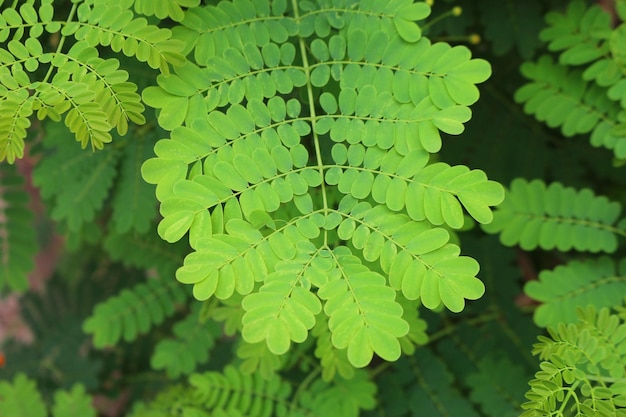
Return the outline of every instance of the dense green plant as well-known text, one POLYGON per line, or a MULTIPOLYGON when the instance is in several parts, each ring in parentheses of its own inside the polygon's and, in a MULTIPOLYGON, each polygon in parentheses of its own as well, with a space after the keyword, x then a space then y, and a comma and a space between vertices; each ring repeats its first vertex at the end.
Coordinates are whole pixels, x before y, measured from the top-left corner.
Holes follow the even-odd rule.
MULTIPOLYGON (((620 217, 623 181, 616 168, 603 169, 604 154, 568 144, 551 128, 560 127, 563 136, 589 135, 592 146, 610 148, 618 167, 624 158, 622 94, 622 24, 613 26, 609 12, 581 1, 517 2, 374 0, 271 1, 267 0, 199 1, 28 0, 0 6, 0 161, 0 288, 24 291, 39 241, 61 234, 68 249, 50 286, 59 296, 28 294, 22 299, 31 322, 38 323, 39 353, 7 346, 6 381, 0 382, 1 415, 96 415, 86 392, 132 391, 132 416, 380 415, 395 416, 623 415, 624 395, 621 313, 611 314, 606 308, 620 309, 625 297, 618 239, 626 233, 620 217), (55 226, 36 210, 37 235, 27 206, 29 196, 14 165, 20 159, 37 161, 32 175, 55 226), (532 318, 512 300, 522 297, 515 260, 527 271, 525 295, 539 302, 532 318), (456 39, 476 43, 477 50, 492 60, 494 73, 480 101, 478 86, 491 76, 491 66, 464 46, 450 46, 456 39), (520 66, 527 85, 516 75, 517 67, 540 48, 547 41, 549 54, 520 66), (93 346, 88 356, 75 329, 80 321, 93 346), (73 376, 70 357, 79 357, 88 376, 73 376), (513 95, 538 122, 525 118, 511 100, 513 95), (595 173, 602 186, 584 171, 566 168, 576 163, 595 173), (606 254, 599 258, 582 258, 574 251, 606 254), (540 328, 549 327, 531 352, 540 328), (533 266, 544 270, 534 280, 533 266)), ((623 17, 626 5, 618 0, 614 15, 623 17)))

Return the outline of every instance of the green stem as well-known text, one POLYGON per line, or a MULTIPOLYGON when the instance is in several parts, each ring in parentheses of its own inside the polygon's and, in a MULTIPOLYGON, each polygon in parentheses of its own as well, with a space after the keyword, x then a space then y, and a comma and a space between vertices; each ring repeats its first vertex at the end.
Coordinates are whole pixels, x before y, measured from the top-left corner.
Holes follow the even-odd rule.
POLYGON ((446 18, 451 17, 456 17, 460 15, 459 9, 455 7, 455 8, 451 9, 447 12, 443 13, 437 17, 431 18, 424 24, 420 24, 422 31, 425 32, 433 26, 446 18))
MULTIPOLYGON (((299 37, 299 45, 301 53, 303 66, 306 75, 307 83, 307 96, 309 104, 309 110, 311 121, 311 125, 317 164, 318 169, 322 179, 321 184, 321 189, 324 213, 328 215, 328 202, 324 179, 324 167, 319 138, 315 128, 316 120, 315 103, 312 85, 310 79, 310 70, 306 46, 303 38, 299 37)), ((297 0, 292 0, 292 5, 294 12, 295 21, 300 19, 297 0)), ((326 232, 324 235, 324 245, 328 246, 328 236, 326 232)))
MULTIPOLYGON (((78 5, 77 3, 73 3, 72 7, 66 20, 66 24, 69 24, 73 19, 77 9, 78 5)), ((63 47, 65 42, 66 37, 61 34, 60 39, 55 52, 55 56, 61 53, 63 47)), ((53 71, 54 65, 51 64, 48 69, 46 75, 42 78, 42 82, 48 82, 48 80, 51 76, 53 71)))
POLYGON ((302 392, 306 391, 313 380, 319 375, 321 371, 321 367, 317 366, 313 371, 311 371, 298 387, 291 400, 290 409, 293 412, 296 405, 299 397, 302 392))

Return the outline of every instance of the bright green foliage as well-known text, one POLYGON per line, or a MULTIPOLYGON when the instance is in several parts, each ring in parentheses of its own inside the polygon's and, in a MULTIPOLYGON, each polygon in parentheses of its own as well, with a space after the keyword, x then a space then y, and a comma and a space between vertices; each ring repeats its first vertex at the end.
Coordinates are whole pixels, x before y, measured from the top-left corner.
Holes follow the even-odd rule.
POLYGON ((162 340, 156 345, 155 350, 151 358, 151 367, 154 369, 164 369, 169 377, 174 378, 194 372, 198 365, 208 362, 209 356, 209 352, 215 344, 217 337, 221 334, 221 330, 217 324, 211 321, 201 322, 199 320, 197 311, 192 311, 185 319, 175 324, 173 328, 173 332, 176 337, 162 340))
POLYGON ((33 227, 33 214, 28 210, 29 194, 22 188, 23 180, 18 174, 15 167, 2 164, 0 168, 0 292, 6 286, 15 290, 24 290, 29 285, 25 275, 34 267, 33 257, 37 251, 35 231, 33 227))
MULTIPOLYGON (((133 2, 98 1, 73 2, 67 18, 56 21, 53 0, 22 3, 19 8, 7 8, 0 15, 0 40, 4 45, 0 50, 0 112, 3 116, 0 125, 0 160, 12 161, 23 156, 27 129, 31 124, 29 117, 35 114, 40 121, 47 118, 58 122, 62 119, 84 149, 89 143, 93 149, 101 149, 112 140, 111 129, 125 135, 130 121, 141 125, 145 122, 144 109, 136 84, 128 81, 129 75, 127 71, 119 69, 119 60, 112 58, 101 58, 97 48, 103 46, 137 59, 164 73, 169 73, 169 64, 179 64, 183 58, 180 54, 183 45, 171 38, 171 31, 147 23, 146 19, 136 16, 129 8, 133 2), (54 35, 52 45, 41 41, 44 34, 54 35), (42 77, 36 76, 42 71, 47 73, 42 77)), ((148 14, 163 15, 163 6, 167 16, 170 8, 166 3, 154 3, 148 14)), ((171 6, 171 15, 181 17, 180 7, 171 6)), ((144 2, 137 2, 137 9, 145 9, 144 2)))
POLYGON ((617 249, 617 237, 625 234, 615 224, 621 214, 621 204, 612 202, 603 196, 597 196, 589 189, 576 190, 556 182, 547 186, 540 180, 527 181, 522 179, 517 179, 512 182, 503 204, 494 212, 494 221, 482 228, 490 233, 500 233, 500 242, 507 246, 519 245, 526 250, 540 248, 546 250, 556 249, 560 251, 567 251, 573 249, 580 251, 601 252, 611 253, 617 249))
POLYGON ((540 342, 534 346, 533 354, 539 355, 542 362, 526 396, 529 401, 523 404, 524 412, 523 417, 554 415, 566 415, 556 410, 571 409, 576 416, 622 416, 626 402, 624 395, 624 379, 626 375, 626 358, 625 354, 626 324, 607 309, 596 310, 590 307, 578 312, 579 323, 566 325, 561 323, 555 328, 548 328, 550 337, 540 336, 540 342))
POLYGON ((557 326, 559 322, 572 323, 577 319, 576 310, 591 305, 599 309, 603 307, 614 307, 621 305, 626 289, 626 262, 622 261, 617 265, 611 259, 604 257, 596 260, 578 261, 573 261, 563 266, 558 266, 553 270, 542 271, 539 275, 539 280, 527 283, 525 287, 525 293, 532 298, 543 303, 534 311, 534 321, 540 327, 557 326))
POLYGON ((477 85, 491 74, 487 62, 473 58, 466 47, 431 42, 421 35, 419 22, 431 12, 427 4, 403 1, 379 2, 316 2, 260 2, 230 1, 190 10, 175 35, 193 49, 193 60, 157 78, 158 87, 148 87, 142 95, 147 104, 159 109, 158 122, 172 134, 155 145, 156 156, 141 167, 144 178, 155 185, 163 218, 157 230, 163 239, 175 243, 187 234, 192 251, 175 275, 180 282, 193 285, 193 295, 200 300, 243 295, 242 337, 252 345, 264 341, 273 354, 285 354, 294 343, 303 343, 322 315, 327 315, 333 348, 345 351, 352 366, 365 367, 375 354, 387 360, 397 360, 401 353, 400 340, 411 331, 397 297, 420 301, 431 310, 442 305, 457 313, 464 308, 466 299, 475 300, 484 293, 476 260, 461 256, 458 246, 449 243, 449 232, 436 226, 463 227, 466 213, 482 224, 492 220, 491 207, 503 200, 502 186, 488 179, 482 171, 432 161, 430 155, 442 149, 441 133, 460 134, 472 114, 468 107, 479 99, 477 85))
POLYGON ((92 405, 92 398, 85 393, 85 388, 81 385, 75 385, 70 392, 60 391, 56 391, 54 398, 54 405, 52 409, 52 417, 71 417, 75 416, 88 417, 96 417, 97 414, 92 405))
POLYGON ((114 345, 123 339, 128 342, 135 340, 139 335, 147 332, 155 325, 162 323, 164 319, 174 314, 176 305, 184 302, 187 297, 183 289, 169 281, 158 279, 148 279, 145 283, 137 284, 134 288, 124 290, 118 295, 110 298, 95 306, 93 313, 83 324, 83 331, 94 335, 93 344, 99 348, 114 345))
POLYGON ((26 416, 33 417, 47 417, 46 407, 44 403, 34 381, 29 379, 23 374, 18 374, 12 382, 6 381, 0 381, 0 412, 3 417, 22 417, 26 416))

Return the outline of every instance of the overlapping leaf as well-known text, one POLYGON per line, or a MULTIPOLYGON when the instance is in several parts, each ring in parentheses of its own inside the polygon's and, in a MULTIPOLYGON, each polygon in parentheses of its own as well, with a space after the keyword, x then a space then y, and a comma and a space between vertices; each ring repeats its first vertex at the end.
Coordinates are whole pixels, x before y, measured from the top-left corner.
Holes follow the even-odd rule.
POLYGON ((325 302, 324 311, 329 317, 329 328, 332 334, 333 345, 340 349, 347 349, 348 360, 356 367, 366 366, 371 360, 374 353, 386 360, 393 361, 400 357, 401 350, 398 338, 405 336, 409 330, 407 322, 402 319, 403 308, 395 301, 395 291, 387 286, 383 276, 366 268, 357 257, 351 255, 347 248, 339 247, 335 249, 333 257, 338 274, 321 287, 318 294, 325 302))
POLYGON ((322 368, 322 379, 328 382, 334 380, 336 376, 340 376, 348 381, 353 378, 355 374, 355 367, 348 361, 346 349, 340 350, 335 347, 332 342, 332 335, 328 327, 327 320, 318 320, 317 324, 311 332, 316 338, 317 342, 314 354, 320 361, 322 368))
POLYGON ((456 230, 464 225, 464 209, 480 223, 489 223, 492 219, 491 206, 499 204, 504 198, 502 187, 496 182, 488 180, 483 171, 470 169, 461 165, 451 167, 444 163, 431 164, 425 167, 428 157, 424 152, 415 151, 403 157, 392 151, 383 152, 376 148, 367 149, 359 144, 347 148, 341 144, 333 147, 333 154, 338 163, 354 166, 343 170, 338 167, 331 167, 326 173, 326 182, 331 185, 336 185, 340 192, 358 199, 364 199, 370 196, 378 203, 395 212, 406 210, 411 219, 418 221, 426 220, 435 225, 446 224, 456 230))
POLYGON ((275 354, 284 354, 289 348, 292 342, 301 343, 305 341, 309 331, 315 324, 316 320, 315 316, 321 312, 322 306, 318 297, 303 285, 306 265, 309 261, 309 257, 301 257, 291 261, 282 261, 276 264, 274 272, 268 275, 259 291, 249 295, 243 299, 242 305, 246 312, 242 319, 243 326, 242 333, 243 338, 249 343, 266 342, 271 352, 275 354))
POLYGON ((614 224, 618 220, 622 206, 616 202, 612 202, 603 196, 596 196, 590 189, 576 190, 556 182, 546 186, 540 179, 529 182, 522 179, 517 179, 512 182, 504 203, 495 211, 493 223, 482 227, 489 233, 499 233, 501 242, 507 246, 520 245, 523 249, 530 250, 540 247, 545 250, 556 249, 563 251, 574 249, 579 251, 602 252, 614 252, 617 248, 617 236, 622 233, 614 224))
POLYGON ((462 311, 466 299, 478 299, 484 292, 484 284, 474 276, 478 273, 478 264, 473 258, 459 256, 460 250, 457 245, 449 244, 449 232, 444 229, 433 227, 427 222, 412 221, 406 215, 394 214, 382 206, 371 207, 368 203, 355 204, 348 199, 344 199, 344 210, 351 210, 338 227, 338 234, 341 239, 350 240, 355 248, 363 250, 363 257, 370 262, 379 261, 382 271, 388 275, 389 284, 410 300, 420 299, 423 305, 433 310, 443 304, 449 309, 456 312, 462 311))

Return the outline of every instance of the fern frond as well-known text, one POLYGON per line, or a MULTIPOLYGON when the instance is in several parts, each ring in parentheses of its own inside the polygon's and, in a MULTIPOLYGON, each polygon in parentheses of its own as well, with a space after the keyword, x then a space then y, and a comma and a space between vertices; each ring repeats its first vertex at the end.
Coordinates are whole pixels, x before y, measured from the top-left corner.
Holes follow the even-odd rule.
POLYGON ((145 333, 153 326, 162 323, 164 319, 175 313, 176 305, 184 302, 187 297, 184 290, 171 281, 166 281, 159 279, 149 279, 144 283, 138 284, 133 288, 124 290, 118 295, 110 298, 95 306, 93 313, 83 324, 83 331, 93 334, 93 345, 99 348, 113 345, 122 339, 126 341, 133 341, 141 334, 145 333))
POLYGON ((566 67, 555 63, 549 55, 543 55, 535 63, 526 62, 520 68, 523 75, 531 81, 516 91, 515 100, 519 103, 524 103, 524 112, 534 115, 537 120, 544 122, 550 127, 560 127, 563 134, 569 137, 579 134, 591 133, 590 142, 593 146, 598 147, 602 146, 613 150, 618 159, 626 157, 626 138, 616 130, 617 124, 617 115, 621 109, 619 105, 608 98, 604 89, 594 84, 589 84, 584 81, 579 70, 568 71, 566 67))
MULTIPOLYGON (((171 38, 171 30, 150 24, 144 17, 137 17, 129 8, 132 2, 123 3, 108 1, 83 2, 78 8, 78 21, 76 25, 66 25, 64 35, 72 34, 79 41, 83 40, 90 46, 94 47, 98 45, 108 46, 115 52, 121 52, 128 57, 134 57, 141 62, 146 62, 152 69, 158 69, 163 73, 169 73, 169 65, 177 65, 185 61, 180 52, 183 47, 180 41, 171 38)), ((163 10, 157 6, 159 13, 163 10)))
POLYGON ((27 274, 35 267, 33 259, 38 250, 35 230, 33 226, 33 216, 29 206, 29 195, 23 187, 23 179, 18 173, 15 167, 0 163, 0 291, 6 286, 14 290, 24 290, 28 288, 27 274))
POLYGON ((277 355, 270 351, 269 347, 265 341, 254 343, 247 343, 245 340, 241 339, 238 345, 236 352, 237 357, 241 360, 238 367, 241 372, 245 374, 250 375, 257 373, 267 380, 273 377, 285 365, 285 355, 277 355))
POLYGON ((400 292, 409 300, 420 299, 423 305, 434 310, 443 303, 450 311, 460 312, 464 306, 464 299, 478 299, 484 292, 484 285, 475 276, 478 272, 478 264, 472 258, 459 256, 460 250, 458 246, 448 243, 450 235, 447 230, 430 226, 427 222, 413 222, 405 215, 391 213, 383 206, 372 207, 366 203, 358 203, 352 199, 346 197, 339 206, 340 211, 349 213, 337 228, 340 239, 351 240, 355 248, 363 250, 363 257, 370 262, 379 261, 382 271, 387 274, 390 286, 400 292))
POLYGON ((84 224, 93 220, 97 211, 101 210, 102 206, 117 173, 117 162, 120 154, 114 149, 110 148, 97 153, 87 153, 74 146, 69 146, 65 143, 68 133, 61 125, 49 123, 46 128, 47 133, 44 140, 44 145, 55 153, 45 157, 42 162, 35 167, 33 174, 33 181, 41 190, 42 197, 46 199, 54 199, 52 206, 52 217, 56 220, 65 220, 71 231, 78 231, 84 224))
POLYGON ((46 83, 40 85, 38 89, 39 110, 37 115, 41 119, 47 115, 54 119, 58 118, 62 112, 63 107, 69 105, 63 99, 68 89, 71 93, 76 87, 76 83, 87 85, 89 92, 82 92, 81 100, 87 98, 95 101, 106 115, 108 123, 117 129, 118 133, 123 135, 127 133, 129 120, 139 125, 145 123, 145 119, 143 115, 144 107, 141 101, 141 97, 136 93, 137 86, 128 80, 129 76, 128 72, 119 68, 120 64, 118 60, 113 58, 105 59, 100 58, 97 49, 82 41, 74 44, 65 55, 57 55, 50 61, 57 71, 50 84, 46 83))
POLYGON ((53 417, 71 417, 73 416, 96 417, 97 413, 92 404, 93 399, 85 391, 85 389, 82 385, 78 384, 73 386, 69 392, 65 391, 56 391, 54 397, 54 404, 51 411, 53 417))
POLYGON ((329 317, 329 328, 332 334, 333 344, 339 349, 347 349, 348 360, 356 367, 366 366, 371 360, 374 353, 386 360, 393 361, 400 357, 401 349, 398 338, 405 336, 409 330, 408 323, 402 319, 402 308, 395 300, 395 292, 385 284, 385 280, 383 276, 365 267, 357 257, 353 256, 346 247, 337 247, 330 256, 334 264, 333 272, 335 272, 320 289, 318 294, 321 299, 325 300, 324 311, 329 317))
POLYGON ((5 160, 12 164, 15 160, 24 156, 24 140, 27 135, 27 130, 31 124, 29 118, 33 112, 33 99, 29 96, 27 91, 18 84, 6 68, 0 66, 0 76, 4 80, 12 80, 8 82, 3 81, 3 84, 9 84, 9 88, 15 88, 17 89, 8 91, 4 88, 0 88, 0 92, 4 93, 0 96, 0 111, 4 115, 0 121, 0 161, 5 160))
POLYGON ((298 405, 291 415, 300 416, 313 415, 320 416, 331 415, 339 417, 357 417, 362 414, 364 410, 373 410, 376 404, 377 387, 369 378, 367 372, 358 369, 350 380, 336 379, 330 384, 320 379, 315 380, 298 398, 298 405))
POLYGON ((616 202, 612 202, 603 196, 597 196, 589 189, 576 190, 556 182, 547 186, 540 180, 527 181, 522 179, 514 179, 503 203, 495 212, 493 223, 483 226, 484 230, 490 233, 499 233, 501 243, 507 246, 519 245, 527 251, 540 247, 545 250, 557 249, 563 251, 574 249, 579 251, 602 252, 614 252, 617 248, 617 237, 624 233, 614 225, 620 216, 621 206, 616 202))
POLYGON ((242 302, 242 306, 246 312, 242 319, 243 326, 242 335, 245 340, 250 343, 256 343, 265 340, 270 350, 275 354, 283 354, 289 349, 291 341, 298 343, 304 342, 308 336, 308 332, 315 324, 315 316, 321 312, 322 306, 318 297, 313 293, 301 282, 306 265, 310 261, 310 257, 302 257, 289 261, 282 261, 277 263, 274 272, 268 275, 258 292, 247 295, 242 302))
POLYGON ((574 323, 577 317, 576 313, 577 309, 592 305, 597 308, 608 307, 614 307, 622 303, 624 291, 626 290, 626 277, 622 275, 626 272, 626 265, 623 261, 617 265, 609 258, 603 257, 597 260, 573 261, 563 266, 558 266, 552 271, 546 270, 539 273, 539 280, 528 282, 524 289, 527 295, 541 303, 534 312, 534 321, 540 327, 555 326, 559 323, 574 323))
POLYGON ((487 416, 500 417, 517 417, 520 413, 521 402, 519 397, 524 391, 526 375, 522 368, 507 359, 494 360, 488 357, 481 360, 479 364, 479 371, 468 376, 466 380, 467 385, 471 387, 470 399, 478 404, 487 416), (507 375, 507 378, 502 378, 502 375, 507 375))
POLYGON ((251 345, 265 341, 271 353, 284 354, 294 342, 303 342, 325 312, 334 349, 345 350, 352 365, 365 366, 375 353, 386 359, 398 359, 403 345, 409 351, 423 329, 420 321, 410 320, 418 328, 411 334, 396 296, 419 300, 430 309, 442 304, 456 312, 463 309, 466 299, 478 299, 484 291, 475 261, 459 255, 458 246, 448 244, 449 232, 432 226, 462 227, 464 210, 480 222, 491 221, 491 207, 503 199, 503 189, 478 170, 432 163, 428 155, 441 149, 441 133, 460 134, 471 115, 469 108, 480 97, 476 85, 486 80, 492 71, 486 61, 472 58, 468 48, 432 42, 421 36, 419 21, 431 13, 428 4, 403 1, 294 3, 262 1, 229 1, 188 10, 176 35, 190 43, 195 61, 174 68, 173 74, 157 76, 157 86, 145 89, 142 97, 147 104, 158 109, 159 124, 172 134, 155 145, 155 156, 141 167, 145 180, 156 185, 162 218, 157 231, 165 241, 176 242, 187 235, 192 250, 177 273, 178 281, 192 285, 196 299, 243 297, 242 335, 251 345), (352 211, 354 204, 371 200, 385 209, 373 224, 352 211), (416 230, 427 233, 408 246, 408 234, 416 230), (371 262, 380 260, 384 273, 395 276, 388 281, 371 262), (404 251, 401 261, 390 270, 394 254, 404 251), (387 215, 397 222, 386 224, 382 218, 387 215))
POLYGON ((135 402, 132 410, 128 414, 129 417, 169 417, 177 413, 181 410, 196 417, 214 417, 220 414, 211 414, 203 409, 202 405, 196 397, 196 393, 194 389, 188 386, 184 386, 181 384, 170 384, 167 388, 161 391, 148 403, 140 401, 135 402))
POLYGON ((112 204, 113 210, 111 221, 116 233, 122 234, 131 231, 135 231, 142 234, 146 233, 157 214, 157 201, 155 200, 153 187, 147 184, 141 177, 141 164, 147 159, 153 144, 143 136, 129 139, 124 148, 124 152, 119 169, 119 176, 115 185, 115 192, 112 204))
POLYGON ((338 163, 357 167, 344 169, 332 166, 326 173, 326 182, 330 185, 337 185, 339 191, 358 199, 364 199, 371 195, 375 202, 386 205, 391 211, 398 212, 406 208, 406 212, 413 220, 420 221, 427 220, 434 225, 446 224, 452 228, 459 229, 464 225, 464 208, 474 219, 483 224, 491 222, 492 216, 490 206, 498 204, 504 197, 501 186, 496 182, 488 180, 485 173, 479 170, 473 170, 461 165, 452 167, 442 162, 432 164, 425 167, 428 157, 425 153, 415 152, 403 157, 391 151, 386 152, 383 160, 376 160, 376 148, 365 149, 359 145, 351 145, 349 149, 340 144, 333 146, 333 155, 338 163), (370 156, 367 152, 374 149, 370 156), (358 167, 363 163, 363 168, 358 167))
POLYGON ((344 379, 348 380, 353 378, 355 374, 355 369, 348 359, 346 349, 339 350, 332 344, 332 334, 329 329, 327 320, 319 320, 312 331, 312 335, 316 336, 317 342, 314 353, 316 357, 320 359, 320 364, 322 367, 322 379, 327 382, 333 381, 336 375, 340 376, 344 379))
MULTIPOLYGON (((129 9, 133 2, 87 1, 72 5, 66 22, 53 21, 55 12, 52 0, 43 0, 37 9, 29 1, 18 8, 6 8, 0 16, 0 40, 4 41, 11 36, 5 49, 0 47, 0 110, 4 116, 0 126, 0 160, 6 159, 11 163, 22 155, 30 116, 35 112, 40 121, 47 117, 57 122, 64 118, 64 122, 84 148, 89 144, 95 149, 101 149, 113 139, 110 132, 115 127, 120 134, 127 134, 129 121, 139 124, 145 123, 143 104, 136 85, 128 80, 128 73, 120 69, 118 59, 101 59, 97 47, 103 46, 133 58, 167 74, 171 65, 178 65, 184 62, 182 41, 173 39, 170 30, 152 24, 129 9), (50 51, 49 46, 41 43, 40 39, 44 30, 59 37, 56 50, 50 51), (43 67, 48 69, 46 76, 32 82, 29 74, 41 71, 43 67), (76 40, 68 50, 62 48, 70 36, 76 40)), ((135 5, 152 14, 183 19, 182 6, 195 6, 197 2, 182 1, 178 3, 170 2, 170 6, 160 4, 146 7, 147 2, 139 2, 135 5)))
POLYGON ((47 413, 46 408, 40 393, 37 388, 35 381, 31 380, 23 374, 19 372, 12 381, 0 381, 0 411, 3 417, 19 417, 23 416, 36 417, 47 417, 47 413))
POLYGON ((623 415, 626 404, 623 399, 626 394, 624 383, 624 340, 626 336, 626 327, 616 315, 611 315, 607 308, 596 312, 592 306, 584 310, 579 310, 579 323, 566 325, 561 322, 557 328, 548 328, 549 337, 541 336, 532 353, 538 354, 543 361, 533 380, 529 383, 530 389, 526 394, 527 402, 521 406, 525 411, 522 417, 540 416, 560 410, 571 409, 579 415, 600 416, 623 415))
POLYGON ((206 362, 209 358, 209 353, 215 344, 217 338, 221 333, 221 329, 213 321, 200 322, 197 309, 191 311, 187 317, 174 325, 173 330, 175 338, 169 338, 159 341, 150 360, 151 367, 157 370, 164 369, 170 378, 174 378, 194 372, 198 366, 206 362))
POLYGON ((609 50, 607 41, 611 33, 611 19, 609 14, 598 5, 588 7, 582 0, 575 0, 570 3, 564 13, 553 11, 548 13, 545 18, 549 26, 540 32, 540 39, 548 43, 548 50, 553 51, 562 51, 559 55, 559 63, 566 65, 581 65, 594 61, 608 54, 609 50))
POLYGON ((198 398, 207 410, 211 410, 212 415, 230 415, 234 413, 249 417, 256 417, 276 415, 283 415, 286 411, 287 399, 291 392, 290 386, 275 375, 268 379, 263 379, 260 374, 247 375, 242 373, 232 366, 226 366, 222 373, 214 372, 209 372, 190 375, 189 382, 194 389, 198 398))

